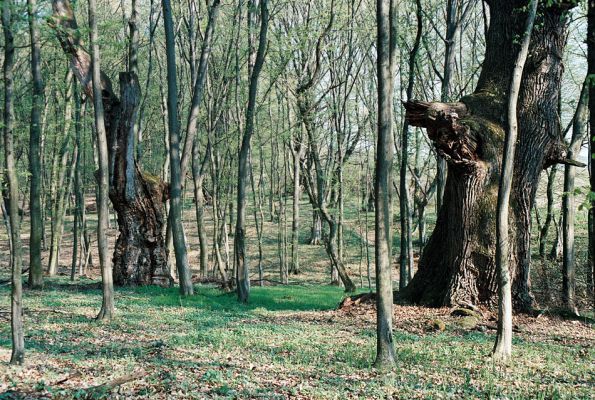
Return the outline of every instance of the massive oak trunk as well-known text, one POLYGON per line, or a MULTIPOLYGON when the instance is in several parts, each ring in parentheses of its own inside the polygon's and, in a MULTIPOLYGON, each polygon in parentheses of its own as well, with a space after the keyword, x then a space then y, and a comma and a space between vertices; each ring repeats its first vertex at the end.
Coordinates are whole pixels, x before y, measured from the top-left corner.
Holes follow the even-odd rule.
MULTIPOLYGON (((436 306, 464 302, 494 305, 496 300, 495 259, 495 208, 506 117, 505 107, 508 89, 518 48, 517 38, 521 36, 526 14, 524 1, 490 0, 490 27, 486 37, 486 53, 480 78, 474 93, 461 99, 460 103, 437 103, 409 102, 405 105, 409 122, 415 126, 425 127, 438 152, 448 161, 448 174, 443 203, 439 211, 436 227, 421 257, 417 274, 405 290, 404 295, 415 302, 436 306)), ((561 132, 558 109, 562 69, 562 56, 566 41, 567 11, 572 7, 561 0, 550 6, 541 3, 532 37, 519 98, 518 111, 520 126, 511 201, 511 275, 513 279, 513 299, 517 308, 526 310, 532 307, 529 278, 531 211, 534 201, 539 177, 542 170, 558 162, 568 162, 561 132)))
MULTIPOLYGON (((121 100, 114 94, 110 80, 103 72, 101 76, 103 106, 105 110, 105 120, 108 139, 109 165, 109 196, 118 217, 119 233, 113 256, 114 282, 118 285, 145 285, 149 284, 170 285, 171 279, 167 265, 167 252, 162 232, 164 223, 163 204, 168 195, 168 187, 160 178, 140 171, 134 159, 134 144, 135 124, 140 96, 140 89, 136 75, 132 73, 120 73, 121 100)), ((53 23, 60 43, 66 55, 70 57, 71 67, 87 96, 93 97, 91 78, 91 58, 82 45, 77 23, 70 2, 66 0, 54 0, 52 3, 54 15, 53 23)))

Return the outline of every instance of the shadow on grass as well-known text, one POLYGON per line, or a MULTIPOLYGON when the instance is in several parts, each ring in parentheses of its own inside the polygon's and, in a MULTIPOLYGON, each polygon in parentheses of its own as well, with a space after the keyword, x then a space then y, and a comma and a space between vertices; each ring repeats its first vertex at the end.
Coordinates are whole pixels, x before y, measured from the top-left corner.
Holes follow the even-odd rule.
POLYGON ((118 293, 132 293, 136 296, 146 297, 153 306, 192 307, 208 310, 243 313, 258 309, 264 309, 270 311, 321 311, 335 309, 345 294, 341 288, 329 286, 300 286, 252 287, 249 304, 239 304, 235 293, 223 293, 213 287, 197 286, 193 296, 181 297, 177 288, 167 288, 147 287, 119 290, 118 293))

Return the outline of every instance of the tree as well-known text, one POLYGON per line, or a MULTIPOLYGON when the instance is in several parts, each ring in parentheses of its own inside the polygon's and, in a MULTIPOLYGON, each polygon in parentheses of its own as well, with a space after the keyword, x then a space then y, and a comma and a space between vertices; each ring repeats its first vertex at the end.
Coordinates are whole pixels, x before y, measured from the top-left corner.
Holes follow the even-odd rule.
MULTIPOLYGON (((562 200, 562 219, 563 241, 563 265, 562 269, 563 283, 563 291, 562 296, 564 305, 569 312, 578 316, 578 310, 576 306, 575 291, 575 273, 576 269, 575 262, 574 230, 575 218, 575 207, 574 198, 576 167, 572 165, 566 165, 564 173, 564 192, 562 200)), ((572 133, 568 148, 569 148, 568 155, 571 158, 578 156, 580 152, 582 142, 584 138, 588 116, 588 81, 586 80, 583 86, 572 124, 572 133)))
POLYGON ((591 201, 589 213, 589 266, 591 273, 591 278, 590 287, 593 304, 595 304, 595 287, 593 282, 595 275, 595 161, 595 67, 595 0, 588 0, 588 34, 587 38, 588 54, 588 73, 587 77, 589 90, 589 137, 590 193, 591 201))
MULTIPOLYGON (((136 102, 136 98, 119 99, 113 91, 111 81, 108 76, 100 71, 100 91, 105 114, 104 118, 108 143, 109 187, 109 195, 118 217, 119 235, 115 246, 113 258, 114 282, 119 285, 142 285, 155 284, 168 286, 172 280, 167 265, 167 254, 162 230, 164 224, 163 205, 168 196, 167 185, 158 177, 140 170, 134 158, 134 129, 130 129, 137 117, 136 107, 132 103, 136 102)), ((86 95, 93 99, 91 58, 83 46, 74 13, 69 0, 52 0, 53 18, 51 22, 64 52, 70 59, 72 69, 86 95)), ((135 86, 136 76, 121 74, 120 78, 126 85, 135 86)), ((129 93, 140 97, 140 88, 129 93)))
POLYGON ((391 208, 392 165, 394 148, 392 128, 393 78, 396 67, 396 0, 377 0, 376 8, 377 22, 377 63, 378 85, 378 127, 375 187, 375 226, 376 244, 375 249, 376 271, 377 311, 377 353, 375 367, 384 368, 393 365, 395 361, 392 332, 392 311, 393 295, 391 266, 391 245, 392 241, 391 228, 392 217, 391 208))
MULTIPOLYGON (((237 207, 237 214, 235 231, 234 250, 236 269, 236 278, 238 301, 242 303, 248 303, 250 290, 249 267, 246 257, 245 230, 247 196, 246 192, 249 175, 249 162, 251 147, 251 140, 254 129, 254 118, 256 110, 256 105, 259 76, 264 63, 267 41, 268 17, 268 0, 260 0, 260 29, 258 46, 253 63, 249 68, 250 72, 249 95, 245 119, 245 125, 238 160, 237 207)), ((251 0, 249 7, 249 14, 248 18, 249 30, 254 23, 256 10, 256 0, 251 0)))
POLYGON ((11 321, 12 345, 11 364, 23 364, 25 352, 24 342, 23 313, 22 298, 23 294, 22 287, 22 252, 20 234, 20 222, 18 198, 19 194, 18 180, 15 159, 14 136, 14 58, 15 51, 13 29, 14 18, 13 13, 14 3, 10 0, 4 0, 2 6, 2 24, 4 35, 4 58, 3 69, 4 91, 3 131, 5 163, 5 171, 9 194, 8 211, 10 223, 11 249, 10 265, 12 270, 11 281, 11 321))
MULTIPOLYGON (((522 37, 526 16, 525 1, 490 0, 490 22, 486 37, 486 52, 480 76, 474 93, 464 97, 457 103, 439 103, 411 102, 406 103, 407 117, 413 126, 427 127, 428 135, 439 152, 448 160, 448 175, 443 204, 439 212, 435 229, 421 257, 417 274, 405 290, 404 296, 416 302, 435 306, 455 303, 496 304, 495 231, 495 210, 504 132, 502 121, 506 120, 506 102, 514 64, 518 37, 522 37)), ((541 170, 557 163, 569 163, 560 127, 558 105, 561 83, 562 61, 557 55, 562 53, 565 47, 568 10, 573 7, 573 2, 557 1, 541 4, 531 41, 527 63, 519 96, 519 141, 514 161, 515 165, 511 195, 512 221, 512 261, 511 267, 513 302, 518 309, 529 310, 534 302, 530 292, 530 239, 531 211, 541 170)))
MULTIPOLYGON (((401 148, 401 160, 399 185, 400 205, 400 223, 401 229, 399 266, 400 264, 399 285, 400 290, 405 288, 411 277, 413 266, 411 254, 412 250, 411 224, 410 211, 409 192, 407 179, 409 140, 409 122, 405 119, 403 126, 401 148)), ((422 12, 420 0, 416 0, 416 12, 417 30, 413 46, 409 56, 409 71, 406 91, 407 99, 412 99, 415 79, 415 74, 416 62, 420 46, 423 25, 422 24, 422 12)))
POLYGON ((509 206, 514 164, 515 150, 518 134, 518 128, 517 107, 520 87, 524 68, 528 53, 530 40, 537 9, 538 0, 531 0, 529 13, 523 35, 520 49, 517 56, 508 95, 507 116, 508 130, 505 137, 504 150, 502 158, 502 170, 500 176, 497 205, 496 254, 496 263, 498 286, 498 325, 496 343, 493 351, 495 358, 506 359, 510 357, 512 348, 512 305, 511 284, 509 268, 510 253, 509 230, 509 206))
POLYGON ((182 222, 182 181, 180 157, 180 137, 177 106, 178 101, 175 54, 175 43, 171 4, 169 0, 162 0, 166 40, 167 68, 167 81, 168 85, 167 98, 169 141, 170 171, 170 218, 176 263, 179 280, 180 291, 181 295, 193 295, 193 290, 190 267, 188 261, 186 245, 182 222))
POLYGON ((39 288, 43 286, 43 271, 41 261, 41 252, 43 221, 41 211, 41 150, 40 146, 41 136, 41 115, 43 107, 43 98, 44 92, 41 71, 40 50, 39 31, 36 20, 37 5, 35 0, 27 0, 28 12, 31 54, 31 69, 33 81, 33 86, 30 128, 29 155, 29 168, 31 176, 30 189, 30 218, 31 222, 30 233, 30 253, 29 284, 30 288, 39 288))
POLYGON ((113 274, 111 262, 109 258, 107 234, 109 214, 108 204, 109 182, 108 147, 107 136, 104 115, 104 105, 102 99, 102 84, 100 72, 100 56, 99 52, 97 24, 95 12, 96 6, 96 0, 88 0, 88 14, 90 30, 89 37, 91 48, 91 69, 93 101, 99 165, 98 223, 97 231, 99 256, 102 276, 103 299, 101 309, 96 319, 101 320, 110 320, 114 312, 114 301, 113 274))

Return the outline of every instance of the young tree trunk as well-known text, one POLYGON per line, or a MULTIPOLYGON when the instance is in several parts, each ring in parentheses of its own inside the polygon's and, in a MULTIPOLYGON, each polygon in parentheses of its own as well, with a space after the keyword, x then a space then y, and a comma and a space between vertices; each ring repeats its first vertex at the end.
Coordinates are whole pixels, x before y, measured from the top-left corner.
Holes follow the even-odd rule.
MULTIPOLYGON (((268 0, 260 0, 260 27, 259 42, 254 63, 251 69, 248 104, 246 112, 246 121, 238 161, 237 209, 237 215, 235 233, 234 247, 238 301, 242 303, 248 303, 250 290, 249 267, 246 255, 245 230, 246 212, 246 189, 248 184, 249 166, 249 159, 251 147, 251 139, 254 129, 254 124, 259 76, 264 63, 265 53, 267 43, 266 38, 268 26, 268 0)), ((255 13, 256 3, 252 1, 250 7, 250 14, 255 13)), ((253 16, 249 15, 248 20, 250 25, 255 21, 253 16)))
POLYGON ((25 351, 24 340, 22 293, 22 253, 20 233, 20 222, 18 198, 19 192, 14 149, 14 104, 13 100, 14 90, 13 74, 15 49, 14 44, 13 27, 14 19, 12 14, 14 5, 12 0, 5 0, 2 5, 2 23, 4 34, 4 58, 3 69, 4 91, 4 108, 3 112, 5 172, 8 183, 8 211, 10 223, 10 234, 12 246, 10 262, 12 272, 11 279, 11 322, 12 344, 11 364, 23 364, 25 351))
POLYGON ((312 212, 312 221, 311 234, 309 242, 310 245, 320 245, 322 242, 322 221, 319 210, 313 209, 312 212))
MULTIPOLYGON (((192 80, 194 85, 192 93, 191 105, 186 127, 186 134, 180 162, 180 175, 181 185, 183 188, 189 162, 192 157, 192 151, 198 126, 198 120, 207 74, 208 64, 214 32, 220 4, 220 0, 214 0, 210 7, 209 12, 208 21, 202 45, 201 54, 197 72, 194 71, 194 60, 191 60, 192 80)), ((168 221, 166 239, 169 248, 173 247, 172 218, 170 214, 168 221)), ((184 234, 184 229, 182 224, 180 224, 183 236, 184 234)), ((171 149, 171 144, 168 143, 168 149, 171 149)), ((168 214, 172 212, 171 207, 168 214)), ((185 264, 189 268, 188 263, 185 264)))
POLYGON ((510 261, 509 218, 509 206, 514 167, 514 161, 518 131, 517 107, 521 82, 529 48, 529 44, 537 10, 538 0, 531 0, 529 12, 521 44, 514 67, 508 98, 507 114, 508 130, 505 137, 504 150, 502 161, 502 170, 500 176, 497 205, 496 256, 496 263, 498 287, 498 316, 497 335, 493 353, 494 357, 500 359, 506 359, 510 357, 512 349, 512 302, 511 283, 509 267, 510 261))
POLYGON ((260 170, 258 192, 255 183, 253 166, 250 157, 250 172, 251 188, 253 196, 254 208, 253 212, 256 230, 257 231, 258 251, 258 268, 257 268, 259 275, 259 286, 264 286, 263 255, 263 227, 264 215, 262 207, 262 200, 261 191, 263 176, 263 164, 264 160, 262 150, 262 145, 259 149, 260 153, 260 170))
POLYGON ((51 213, 52 219, 51 224, 50 247, 50 253, 48 265, 48 274, 53 277, 58 273, 59 255, 63 231, 64 221, 64 203, 63 199, 66 194, 66 179, 68 167, 68 161, 70 142, 70 131, 72 116, 72 90, 73 74, 69 72, 65 80, 66 87, 64 119, 65 123, 63 128, 60 149, 55 155, 53 163, 52 180, 53 189, 49 200, 51 204, 51 213))
POLYGON ((200 271, 202 278, 206 278, 208 270, 208 242, 206 228, 204 218, 204 206, 205 204, 203 183, 205 178, 206 170, 210 157, 211 147, 210 140, 207 146, 202 162, 199 161, 198 140, 195 139, 195 142, 193 148, 192 171, 194 186, 194 191, 196 214, 200 252, 200 271))
POLYGON ((550 168, 550 171, 547 175, 547 184, 546 195, 547 199, 546 216, 545 220, 543 225, 539 231, 539 254, 541 259, 544 260, 546 251, 547 241, 549 230, 552 222, 553 216, 554 194, 554 186, 557 169, 555 165, 550 168))
POLYGON ((95 0, 89 0, 88 7, 88 13, 90 29, 91 63, 92 93, 94 107, 99 165, 98 225, 97 232, 100 263, 102 274, 103 299, 101 309, 96 319, 101 320, 110 320, 114 312, 114 297, 112 265, 108 257, 108 245, 107 234, 109 214, 108 204, 109 186, 109 174, 108 139, 104 116, 104 109, 100 68, 100 57, 99 52, 97 24, 95 16, 95 0))
POLYGON ((41 115, 44 104, 44 90, 41 72, 40 49, 39 30, 37 26, 36 15, 37 11, 36 0, 27 0, 28 12, 31 54, 31 68, 33 80, 33 85, 29 150, 29 168, 31 176, 30 191, 30 246, 29 287, 36 289, 43 287, 43 271, 41 263, 41 247, 43 224, 41 209, 41 129, 41 115))
MULTIPOLYGON (((522 1, 489 0, 490 12, 490 24, 486 39, 486 54, 479 80, 474 93, 461 99, 461 103, 434 103, 410 102, 406 103, 407 117, 412 125, 428 128, 428 135, 438 150, 447 160, 449 170, 443 204, 438 215, 436 227, 423 252, 416 275, 406 289, 404 296, 415 302, 437 306, 459 303, 496 304, 495 231, 495 213, 497 186, 504 134, 502 123, 506 114, 505 105, 514 64, 516 41, 523 33, 526 12, 521 11, 526 4, 522 1)), ((519 97, 519 141, 514 162, 516 167, 512 185, 511 199, 513 224, 511 259, 512 293, 515 306, 524 311, 532 308, 529 279, 531 210, 535 197, 540 171, 556 163, 569 163, 561 132, 558 114, 558 101, 561 83, 562 63, 558 55, 563 52, 566 42, 567 14, 572 5, 565 2, 551 4, 543 4, 532 36, 528 60, 519 97)))
MULTIPOLYGON (((409 123, 405 118, 402 134, 399 188, 400 200, 400 223, 401 229, 400 233, 399 282, 399 290, 404 289, 408 284, 412 267, 410 260, 409 254, 412 247, 411 238, 411 227, 409 222, 410 210, 407 176, 409 143, 409 123)), ((416 61, 421 41, 423 25, 422 24, 422 15, 421 2, 416 0, 416 12, 417 28, 415 40, 409 56, 408 82, 406 91, 407 99, 411 100, 413 95, 416 61)))
POLYGON ((73 231, 73 252, 71 266, 71 280, 74 280, 77 270, 77 255, 79 248, 80 233, 83 221, 84 198, 81 169, 81 154, 83 150, 81 143, 81 109, 80 94, 77 89, 77 84, 75 80, 74 85, 75 109, 75 149, 77 149, 76 157, 74 160, 74 191, 75 199, 73 231))
POLYGON ((170 0, 162 0, 164 22, 166 41, 167 67, 167 98, 169 141, 170 175, 170 209, 169 222, 171 226, 173 242, 180 289, 182 296, 193 295, 193 290, 190 267, 188 261, 185 237, 182 222, 182 213, 183 209, 182 198, 182 177, 180 151, 180 136, 178 118, 178 98, 175 53, 175 41, 171 5, 170 0))
MULTIPOLYGON (((575 262, 574 232, 575 214, 574 194, 575 186, 575 167, 570 165, 566 165, 564 176, 564 193, 562 201, 563 255, 563 266, 562 270, 563 282, 563 291, 562 296, 564 304, 568 311, 578 316, 578 310, 576 306, 575 291, 575 273, 576 269, 575 262)), ((569 145, 568 157, 573 158, 579 155, 582 142, 585 135, 585 129, 588 117, 588 80, 583 85, 583 87, 573 121, 573 127, 571 139, 569 145)))
POLYGON ((299 226, 300 210, 299 203, 301 195, 301 184, 300 180, 301 160, 304 148, 301 138, 296 138, 295 143, 291 143, 291 150, 293 165, 293 209, 291 235, 291 256, 290 273, 297 275, 300 273, 299 258, 299 226))
POLYGON ((395 364, 395 357, 392 330, 392 310, 393 298, 391 254, 392 237, 391 232, 392 213, 391 206, 392 169, 394 142, 392 130, 393 88, 393 79, 396 62, 395 58, 396 48, 396 0, 377 0, 376 8, 377 28, 377 64, 378 86, 378 127, 375 186, 375 228, 376 244, 375 248, 377 305, 377 352, 375 366, 379 368, 386 368, 395 364))
MULTIPOLYGON (((109 195, 118 217, 119 233, 113 256, 114 274, 114 282, 119 285, 146 285, 151 284, 170 285, 171 279, 167 266, 167 254, 162 232, 164 221, 162 207, 168 196, 168 186, 157 177, 140 171, 134 159, 134 122, 139 94, 138 83, 135 76, 120 74, 121 87, 130 97, 120 101, 113 91, 110 79, 99 71, 97 78, 97 93, 101 94, 100 102, 105 114, 104 121, 107 140, 111 144, 108 148, 106 165, 111 165, 106 176, 99 176, 107 180, 109 187, 109 195)), ((88 97, 94 98, 92 79, 92 61, 90 55, 83 49, 80 37, 76 33, 78 28, 69 0, 53 0, 52 4, 54 15, 52 23, 56 28, 56 34, 66 55, 70 57, 71 67, 88 97)), ((106 227, 108 215, 106 206, 104 217, 106 227)), ((105 253, 102 258, 107 263, 108 257, 105 253)), ((106 244, 100 236, 100 244, 106 244)), ((103 150, 99 147, 101 157, 103 150)))

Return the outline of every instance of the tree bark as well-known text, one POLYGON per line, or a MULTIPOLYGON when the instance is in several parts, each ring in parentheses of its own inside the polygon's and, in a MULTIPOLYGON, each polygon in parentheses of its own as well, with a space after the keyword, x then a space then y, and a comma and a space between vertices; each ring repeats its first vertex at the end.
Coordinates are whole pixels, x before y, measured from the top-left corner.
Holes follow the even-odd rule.
MULTIPOLYGON (((237 217, 236 221, 234 247, 238 302, 247 303, 249 299, 250 288, 249 267, 246 255, 245 230, 246 212, 246 189, 248 184, 249 170, 249 160, 251 148, 251 139, 254 129, 254 124, 259 76, 264 62, 267 43, 266 39, 268 26, 268 0, 260 0, 260 24, 259 42, 254 61, 251 67, 248 104, 246 112, 246 121, 240 150, 238 158, 237 210, 237 217)), ((256 5, 252 0, 249 14, 254 14, 256 5)), ((253 15, 248 16, 249 25, 253 24, 253 15)))
POLYGON ((588 0, 588 29, 587 33, 588 59, 589 101, 589 109, 590 113, 589 120, 589 153, 590 183, 590 199, 591 207, 589 211, 589 255, 588 266, 590 273, 591 280, 589 286, 592 303, 595 307, 595 215, 595 120, 595 85, 593 78, 595 75, 595 0, 588 0))
POLYGON ((37 24, 37 11, 36 0, 27 0, 28 12, 31 54, 31 67, 33 82, 29 151, 29 168, 31 176, 30 187, 30 218, 31 222, 30 233, 30 246, 29 287, 36 289, 43 287, 43 271, 41 261, 41 251, 43 223, 41 210, 41 115, 44 105, 44 89, 41 71, 40 48, 39 30, 37 24))
MULTIPOLYGON (((410 207, 407 177, 409 142, 409 122, 405 119, 402 133, 399 187, 400 200, 399 204, 400 210, 400 231, 399 282, 399 289, 404 289, 407 285, 410 279, 410 274, 412 267, 409 255, 412 244, 410 220, 410 207)), ((421 2, 416 0, 416 12, 417 28, 415 40, 411 51, 409 55, 409 62, 408 79, 406 93, 408 100, 412 100, 415 77, 415 71, 416 61, 420 45, 422 33, 422 15, 421 2)))
MULTIPOLYGON (((578 310, 576 306, 575 291, 575 273, 576 269, 575 260, 574 234, 575 212, 574 194, 575 186, 575 166, 570 165, 566 165, 564 176, 564 192, 562 200, 562 219, 563 241, 563 264, 562 268, 563 284, 563 291, 562 296, 564 305, 569 312, 578 316, 578 310)), ((568 157, 572 158, 579 155, 582 142, 585 135, 585 129, 588 117, 588 79, 583 86, 573 121, 573 126, 571 139, 569 145, 568 157)))
POLYGON ((300 176, 301 164, 301 160, 303 156, 304 148, 301 135, 297 138, 294 138, 290 144, 293 164, 293 197, 291 238, 291 262, 289 272, 295 275, 300 274, 299 257, 299 245, 300 207, 299 203, 301 195, 301 180, 300 176))
POLYGON ((392 312, 393 294, 391 264, 392 257, 391 250, 392 239, 391 230, 392 217, 391 200, 393 150, 394 146, 392 114, 393 104, 393 78, 396 64, 395 60, 396 46, 396 0, 378 0, 376 6, 377 32, 377 64, 378 86, 378 126, 375 187, 375 230, 376 244, 375 248, 377 321, 377 351, 375 363, 376 368, 386 368, 395 364, 395 357, 392 330, 392 312))
MULTIPOLYGON (((406 289, 404 296, 415 302, 437 306, 455 304, 459 302, 496 305, 495 232, 495 208, 504 133, 502 123, 506 114, 505 105, 516 55, 516 38, 522 36, 526 14, 524 1, 489 0, 490 12, 490 24, 486 39, 486 54, 479 80, 474 93, 461 99, 461 103, 434 103, 410 102, 406 103, 407 117, 412 125, 426 127, 430 138, 439 152, 447 159, 448 174, 443 205, 439 212, 436 227, 420 259, 418 272, 406 289)), ((552 4, 542 4, 531 39, 530 48, 519 97, 519 141, 514 161, 515 165, 511 194, 512 224, 516 229, 512 233, 511 269, 513 301, 517 309, 527 310, 533 307, 529 281, 531 209, 535 196, 540 172, 553 164, 569 162, 561 133, 558 110, 562 65, 561 58, 566 42, 567 14, 572 5, 563 1, 552 4)))
POLYGON ((183 209, 182 198, 182 182, 184 178, 181 169, 180 146, 180 137, 177 106, 178 100, 175 53, 175 41, 171 5, 170 0, 162 0, 166 41, 167 69, 167 101, 169 136, 170 180, 170 212, 169 221, 171 228, 179 282, 180 292, 183 296, 192 295, 193 291, 190 268, 188 260, 185 237, 182 222, 182 213, 183 209))
POLYGON ((522 39, 521 46, 515 62, 508 98, 507 113, 508 130, 505 137, 504 148, 498 193, 497 208, 496 253, 496 263, 498 287, 498 316, 497 335, 493 353, 494 357, 503 360, 510 357, 512 350, 512 301, 510 271, 509 211, 509 206, 514 167, 514 161, 518 131, 517 107, 523 71, 528 53, 530 40, 537 9, 538 0, 531 0, 525 28, 522 39))
POLYGON ((203 183, 206 174, 206 170, 210 157, 211 147, 210 140, 207 146, 203 160, 200 163, 198 148, 198 142, 195 138, 195 143, 193 148, 192 171, 194 186, 194 191, 196 215, 199 240, 200 254, 200 273, 203 278, 207 278, 208 268, 208 242, 204 217, 204 208, 205 204, 203 183))
POLYGON ((13 13, 14 3, 10 0, 5 0, 2 5, 2 24, 4 35, 4 59, 3 68, 4 90, 4 108, 3 112, 4 136, 5 173, 8 184, 8 211, 10 223, 10 235, 12 244, 10 262, 12 272, 11 279, 11 325, 12 343, 11 364, 23 364, 25 352, 23 320, 22 289, 22 251, 20 233, 20 222, 18 198, 19 192, 14 150, 14 83, 13 76, 15 47, 14 46, 13 26, 14 20, 13 13))
MULTIPOLYGON (((124 100, 129 104, 122 104, 113 91, 110 79, 100 71, 97 80, 101 103, 105 112, 106 139, 110 145, 107 151, 107 164, 113 166, 108 173, 109 195, 118 217, 119 234, 113 254, 114 282, 118 285, 142 285, 155 284, 167 286, 171 284, 171 279, 167 266, 167 254, 162 231, 164 223, 162 206, 168 195, 168 186, 157 177, 140 171, 134 159, 134 144, 132 127, 135 121, 130 119, 136 116, 136 97, 140 96, 135 75, 121 75, 120 80, 130 97, 124 100)), ((84 50, 72 8, 68 0, 52 0, 54 15, 52 23, 64 52, 70 57, 71 67, 88 97, 94 98, 90 55, 84 50)))
POLYGON ((547 202, 546 213, 546 217, 543 225, 539 231, 539 255, 542 260, 544 260, 546 251, 547 241, 549 231, 553 218, 554 190, 555 177, 557 170, 556 166, 552 166, 549 173, 547 175, 547 185, 546 194, 547 202))
POLYGON ((97 23, 95 16, 96 5, 95 0, 88 0, 88 13, 90 29, 89 36, 91 51, 91 78, 95 120, 99 165, 98 225, 97 229, 99 256, 102 275, 102 290, 103 296, 102 307, 96 319, 101 320, 110 320, 114 313, 113 267, 108 257, 108 245, 107 234, 109 214, 108 204, 109 186, 109 172, 108 139, 105 121, 100 64, 97 23))

